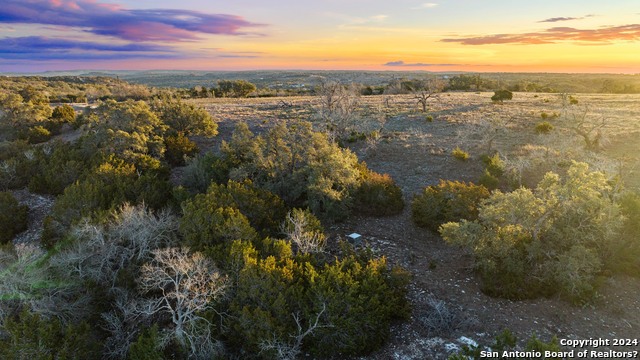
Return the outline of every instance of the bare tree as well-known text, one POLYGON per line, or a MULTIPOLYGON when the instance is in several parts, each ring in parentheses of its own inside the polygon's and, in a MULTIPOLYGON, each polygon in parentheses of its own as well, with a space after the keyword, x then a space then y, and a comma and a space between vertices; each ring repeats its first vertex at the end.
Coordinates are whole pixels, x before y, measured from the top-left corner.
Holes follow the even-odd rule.
POLYGON ((319 221, 307 210, 295 209, 288 213, 280 229, 294 245, 295 244, 298 252, 305 254, 322 252, 327 238, 319 228, 319 221))
POLYGON ((476 142, 480 144, 480 146, 484 148, 482 151, 487 154, 493 153, 494 149, 494 142, 507 134, 508 128, 515 120, 513 117, 507 118, 492 118, 491 119, 483 118, 477 119, 463 128, 458 132, 459 141, 466 146, 470 143, 476 142))
POLYGON ((437 98, 438 94, 442 93, 445 88, 447 83, 443 80, 439 78, 430 78, 422 80, 416 81, 414 83, 412 92, 414 97, 421 106, 423 114, 427 112, 428 103, 429 99, 433 98, 437 98))
POLYGON ((331 140, 337 140, 349 133, 356 124, 359 117, 357 111, 360 105, 360 94, 358 89, 353 85, 344 85, 338 82, 324 80, 317 90, 320 104, 318 112, 321 120, 326 127, 326 130, 331 140))
MULTIPOLYGON (((188 350, 192 356, 199 357, 205 352, 215 352, 215 349, 202 348, 202 341, 209 338, 211 323, 199 314, 213 308, 213 302, 223 296, 227 287, 227 278, 219 273, 212 262, 200 253, 192 253, 186 248, 166 248, 153 251, 153 260, 142 266, 139 282, 141 291, 149 293, 161 293, 160 298, 150 299, 149 313, 163 313, 169 315, 174 326, 170 334, 177 342, 188 350)), ((216 345, 211 341, 211 346, 216 345)))
POLYGON ((589 115, 589 108, 586 106, 578 110, 570 111, 565 111, 565 123, 568 129, 581 138, 584 142, 585 149, 592 151, 597 151, 601 150, 602 143, 604 139, 603 131, 607 124, 605 116, 599 116, 593 120, 589 115))
POLYGON ((322 315, 326 309, 326 304, 323 303, 322 309, 316 316, 315 320, 309 323, 305 330, 304 330, 299 314, 292 314, 292 315, 297 326, 297 333, 290 335, 293 341, 289 342, 283 341, 276 338, 264 341, 260 343, 261 352, 274 352, 277 360, 294 360, 299 356, 304 338, 315 332, 316 329, 327 326, 319 323, 322 315))
POLYGON ((152 304, 133 293, 125 289, 117 288, 112 290, 111 293, 114 298, 111 311, 102 314, 102 327, 109 335, 104 344, 104 357, 112 359, 121 359, 126 357, 131 344, 135 341, 139 334, 140 325, 150 317, 154 313, 152 304))

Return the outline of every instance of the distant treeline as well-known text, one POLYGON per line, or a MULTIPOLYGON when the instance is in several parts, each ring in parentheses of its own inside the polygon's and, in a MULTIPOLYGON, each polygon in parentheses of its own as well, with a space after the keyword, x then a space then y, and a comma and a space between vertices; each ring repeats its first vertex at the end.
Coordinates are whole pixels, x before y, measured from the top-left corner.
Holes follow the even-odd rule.
POLYGON ((25 100, 37 93, 41 98, 38 102, 61 103, 92 102, 98 100, 122 100, 127 99, 146 100, 157 97, 159 93, 169 92, 182 98, 241 97, 262 97, 315 95, 323 83, 329 80, 358 87, 362 95, 403 94, 412 93, 420 82, 430 78, 439 78, 446 83, 444 91, 492 91, 504 89, 517 92, 586 93, 640 94, 640 75, 600 74, 552 74, 508 73, 456 74, 413 72, 392 73, 385 72, 253 72, 192 74, 168 73, 157 74, 147 72, 134 75, 110 76, 48 76, 0 77, 0 92, 17 91, 25 100), (166 87, 161 90, 155 86, 166 87), (242 80, 237 76, 246 76, 242 80))
POLYGON ((212 87, 220 80, 244 80, 255 84, 259 91, 278 93, 278 95, 299 94, 309 94, 324 81, 328 79, 347 84, 361 84, 363 88, 371 87, 375 93, 395 82, 409 80, 416 80, 434 76, 447 79, 451 82, 451 90, 459 90, 476 91, 478 77, 482 82, 480 90, 493 91, 499 89, 507 89, 513 91, 527 91, 567 93, 640 93, 640 75, 612 74, 569 74, 547 73, 432 73, 420 71, 412 72, 368 71, 244 71, 242 72, 143 72, 123 74, 119 77, 130 82, 160 87, 191 88, 198 86, 212 87))

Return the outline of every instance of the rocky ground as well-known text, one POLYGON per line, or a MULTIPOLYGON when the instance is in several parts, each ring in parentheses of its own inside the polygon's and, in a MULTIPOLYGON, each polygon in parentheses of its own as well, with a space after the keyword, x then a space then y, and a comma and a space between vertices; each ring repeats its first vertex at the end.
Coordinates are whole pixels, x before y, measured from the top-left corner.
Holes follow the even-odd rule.
MULTIPOLYGON (((473 258, 468 251, 445 244, 438 234, 417 227, 410 221, 410 206, 401 215, 385 218, 353 217, 328 229, 333 239, 355 232, 363 235, 364 242, 377 253, 388 258, 390 263, 402 266, 413 274, 409 295, 413 308, 411 320, 393 326, 390 342, 382 349, 366 359, 445 359, 464 345, 489 345, 502 330, 509 329, 517 336, 521 347, 532 334, 548 342, 552 336, 565 339, 614 338, 634 338, 640 336, 640 279, 621 276, 610 277, 600 290, 599 297, 594 303, 580 307, 557 298, 516 301, 493 298, 482 293, 479 281, 473 270, 473 258)), ((358 142, 349 145, 373 170, 390 174, 402 189, 408 206, 413 195, 426 186, 437 184, 440 179, 476 181, 483 169, 478 155, 486 146, 487 135, 481 133, 483 120, 497 120, 506 125, 507 131, 494 137, 493 148, 505 154, 517 151, 525 144, 539 142, 533 129, 541 119, 541 113, 558 114, 563 110, 556 94, 516 94, 513 102, 500 105, 487 101, 491 94, 446 94, 432 104, 430 114, 434 121, 426 121, 426 115, 418 112, 411 96, 375 97, 364 101, 379 101, 386 118, 380 140, 374 144, 358 142), (472 155, 471 161, 461 162, 451 156, 452 149, 462 144, 472 155)), ((276 99, 248 100, 227 105, 222 101, 204 104, 220 121, 220 135, 214 142, 229 138, 236 120, 247 121, 254 132, 262 132, 274 122, 284 118, 313 116, 314 100, 310 98, 285 99, 292 107, 281 107, 276 99)), ((640 108, 634 105, 638 99, 631 96, 584 95, 580 100, 597 106, 600 115, 609 117, 609 151, 633 154, 626 160, 631 169, 638 161, 637 153, 629 153, 624 146, 636 146, 639 142, 626 139, 640 129, 640 122, 627 119, 640 116, 640 108)), ((627 173, 628 180, 636 180, 634 172, 627 173)))

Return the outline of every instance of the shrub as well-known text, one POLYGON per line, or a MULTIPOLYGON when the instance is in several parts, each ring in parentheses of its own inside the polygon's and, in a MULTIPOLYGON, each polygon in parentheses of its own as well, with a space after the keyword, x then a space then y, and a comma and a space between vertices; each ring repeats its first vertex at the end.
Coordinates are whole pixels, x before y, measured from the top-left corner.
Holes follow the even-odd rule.
POLYGON ((49 140, 51 136, 51 132, 42 126, 35 126, 30 128, 29 128, 27 136, 28 138, 29 143, 34 144, 45 142, 49 140))
POLYGON ((480 177, 478 181, 478 184, 483 186, 490 190, 494 190, 498 188, 500 183, 500 181, 498 177, 493 174, 487 169, 485 169, 483 173, 480 177))
POLYGON ((281 258, 273 256, 262 258, 253 250, 246 248, 243 252, 243 268, 239 272, 237 289, 230 303, 230 312, 227 338, 232 344, 242 349, 243 353, 257 353, 262 351, 265 356, 276 357, 278 348, 297 355, 302 348, 316 356, 338 356, 361 355, 380 347, 388 337, 390 324, 396 319, 406 317, 409 313, 406 297, 408 277, 405 271, 388 268, 385 258, 373 259, 363 254, 353 254, 324 266, 315 265, 308 257, 281 258))
POLYGON ((185 158, 193 157, 198 151, 196 143, 187 138, 183 133, 179 133, 175 136, 169 136, 165 137, 165 144, 166 150, 164 155, 168 163, 174 166, 181 166, 185 164, 185 158))
POLYGON ((230 207, 220 207, 216 199, 204 194, 199 194, 194 199, 186 201, 183 205, 183 216, 180 222, 180 232, 187 245, 197 251, 201 251, 213 248, 218 245, 229 243, 234 240, 253 240, 257 237, 257 233, 251 226, 248 219, 237 209, 230 207))
POLYGON ((217 133, 217 124, 209 113, 205 109, 183 102, 178 99, 174 99, 166 96, 155 100, 150 103, 152 109, 158 116, 160 120, 170 127, 172 131, 189 136, 194 135, 215 136, 217 133))
POLYGON ((99 358, 99 345, 91 335, 90 326, 86 323, 64 326, 57 318, 46 319, 37 314, 32 314, 25 308, 17 318, 9 318, 4 325, 3 329, 7 336, 0 339, 0 357, 4 359, 76 359, 99 358))
POLYGON ((127 359, 131 360, 154 360, 165 359, 162 352, 162 348, 163 342, 159 333, 157 324, 153 324, 155 325, 147 329, 139 335, 136 341, 131 344, 129 350, 127 359))
POLYGON ((5 244, 12 240, 15 236, 17 234, 27 229, 28 211, 28 207, 20 204, 10 192, 0 192, 0 245, 5 244))
POLYGON ((380 174, 368 169, 364 163, 361 163, 360 168, 362 178, 361 183, 354 195, 354 199, 355 209, 362 214, 376 216, 386 216, 401 213, 404 207, 404 202, 402 192, 398 186, 388 174, 380 174))
POLYGON ((573 301, 581 302, 589 299, 595 292, 602 264, 608 262, 615 252, 623 222, 619 207, 612 199, 612 188, 603 173, 589 172, 587 164, 574 162, 568 170, 564 181, 557 174, 547 173, 535 190, 521 188, 509 193, 495 192, 480 206, 478 220, 443 224, 440 231, 445 241, 474 249, 476 265, 483 282, 483 291, 491 295, 517 299, 547 295, 559 292, 573 301))
POLYGON ((502 102, 505 100, 512 100, 513 96, 512 92, 508 90, 497 90, 491 98, 492 101, 497 102, 502 102))
POLYGON ((621 272, 633 276, 640 276, 640 193, 628 191, 620 197, 619 202, 622 213, 625 218, 621 234, 620 241, 617 243, 610 260, 604 265, 609 269, 616 272, 621 272))
POLYGON ((547 119, 549 116, 546 112, 542 112, 541 114, 541 118, 543 119, 547 119))
POLYGON ((463 182, 440 180, 439 185, 426 187, 423 192, 413 198, 412 207, 412 219, 416 225, 430 229, 434 231, 438 230, 441 224, 451 221, 457 221, 461 219, 467 219, 472 220, 477 218, 478 212, 477 208, 482 200, 489 197, 489 192, 485 187, 463 182))
POLYGON ((536 123, 535 129, 536 133, 541 134, 547 134, 551 132, 554 128, 554 126, 550 123, 546 121, 545 121, 537 124, 536 123))
POLYGON ((65 104, 57 107, 52 111, 51 119, 55 120, 58 122, 66 123, 70 123, 74 122, 76 118, 76 113, 72 106, 65 104))
POLYGON ((329 141, 326 134, 313 131, 311 122, 296 121, 289 124, 282 122, 278 124, 263 136, 254 136, 245 124, 238 126, 229 144, 223 143, 224 162, 231 168, 229 175, 234 180, 251 179, 253 183, 274 193, 283 199, 289 207, 309 208, 316 216, 326 219, 340 219, 347 215, 351 206, 353 191, 358 187, 360 178, 355 154, 347 149, 340 148, 336 143, 329 141))
POLYGON ((52 221, 59 223, 60 229, 64 229, 84 217, 92 218, 101 214, 107 214, 126 202, 136 205, 144 202, 148 206, 154 209, 158 209, 164 206, 171 199, 171 187, 167 180, 166 176, 159 172, 141 172, 133 165, 112 156, 81 180, 65 188, 63 194, 56 199, 52 211, 52 221))
POLYGON ((458 147, 456 147, 452 152, 452 154, 455 158, 459 160, 464 161, 468 160, 470 156, 467 152, 463 150, 458 147))
POLYGON ((224 184, 229 178, 229 164, 212 153, 207 153, 191 160, 184 169, 183 179, 182 181, 184 186, 192 193, 204 193, 212 182, 224 184))
POLYGON ((287 210, 282 200, 276 195, 266 190, 255 187, 251 181, 247 180, 240 182, 230 180, 224 185, 212 183, 205 195, 213 207, 230 207, 239 210, 249 221, 252 227, 258 230, 264 235, 276 236, 280 234, 280 225, 286 214, 287 210))
POLYGON ((416 317, 421 328, 427 335, 432 337, 437 336, 442 337, 447 336, 457 330, 463 330, 471 324, 470 320, 465 316, 460 308, 452 305, 448 305, 445 301, 440 300, 430 295, 426 300, 427 306, 417 310, 416 317))
POLYGON ((71 144, 57 143, 53 143, 47 152, 42 149, 35 150, 35 155, 34 164, 30 166, 34 170, 34 174, 30 176, 30 180, 28 186, 30 191, 41 194, 60 195, 66 187, 72 184, 91 168, 90 159, 87 159, 77 146, 71 144))
POLYGON ((505 166, 504 161, 500 157, 498 153, 497 153, 492 156, 483 156, 482 160, 486 167, 487 172, 492 175, 496 177, 500 177, 504 174, 505 166))

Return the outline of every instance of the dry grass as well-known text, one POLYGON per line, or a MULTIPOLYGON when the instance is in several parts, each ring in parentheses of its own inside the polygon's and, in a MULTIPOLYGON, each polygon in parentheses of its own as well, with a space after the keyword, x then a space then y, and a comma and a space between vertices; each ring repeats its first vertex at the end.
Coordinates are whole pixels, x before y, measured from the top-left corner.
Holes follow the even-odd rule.
MULTIPOLYGON (((390 174, 401 188, 407 202, 425 186, 435 185, 442 179, 476 182, 484 170, 479 156, 489 150, 496 151, 513 166, 532 167, 537 160, 549 163, 521 173, 524 179, 534 183, 541 171, 573 158, 589 161, 612 173, 621 172, 628 187, 640 188, 640 103, 640 95, 577 94, 578 105, 563 107, 559 94, 515 93, 512 101, 495 104, 489 99, 493 93, 445 93, 430 104, 428 113, 423 113, 411 95, 361 97, 361 110, 370 112, 362 117, 385 115, 386 121, 375 148, 363 140, 347 144, 374 171, 390 174), (568 129, 563 114, 586 105, 589 109, 588 120, 596 122, 605 116, 606 124, 604 131, 608 141, 600 154, 585 152, 579 138, 568 129), (561 115, 546 119, 555 126, 549 135, 536 134, 535 128, 542 112, 561 115), (471 153, 467 162, 456 161, 450 154, 457 146, 471 153), (426 121, 429 114, 434 121, 426 121)), ((408 358, 446 358, 445 344, 466 335, 487 343, 505 328, 509 328, 522 340, 534 333, 546 336, 589 338, 632 337, 637 335, 640 280, 633 278, 614 277, 604 285, 600 302, 593 307, 576 308, 558 299, 539 299, 523 302, 515 302, 491 298, 482 293, 472 267, 472 257, 463 250, 447 246, 435 233, 416 227, 411 221, 408 206, 402 214, 385 218, 355 216, 329 228, 331 239, 356 231, 364 237, 375 253, 386 256, 390 262, 407 268, 413 275, 409 297, 415 313, 412 320, 393 328, 390 343, 369 359, 397 358, 397 354, 416 354, 408 358), (437 332, 442 332, 440 341, 430 341, 437 332), (464 323, 465 317, 478 319, 470 324, 464 323), (430 300, 428 293, 434 294, 438 301, 430 300), (450 311, 464 308, 464 314, 450 311)), ((313 120, 318 101, 312 97, 251 99, 198 99, 219 121, 220 135, 212 140, 214 146, 231 135, 235 121, 245 120, 254 132, 263 131, 282 119, 294 117, 313 120), (281 106, 281 100, 293 106, 281 106)))

